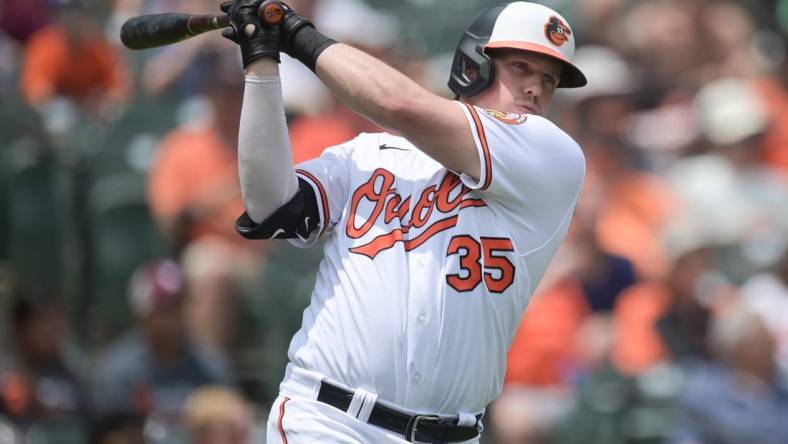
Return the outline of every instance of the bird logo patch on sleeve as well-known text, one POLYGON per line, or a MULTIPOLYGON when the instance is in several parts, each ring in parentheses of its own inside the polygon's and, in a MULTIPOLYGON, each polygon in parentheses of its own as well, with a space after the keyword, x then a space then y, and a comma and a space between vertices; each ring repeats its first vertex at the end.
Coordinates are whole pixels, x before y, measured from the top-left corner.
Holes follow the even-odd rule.
POLYGON ((509 124, 515 125, 524 123, 527 119, 527 114, 507 113, 495 110, 487 109, 482 110, 490 116, 502 122, 509 124))

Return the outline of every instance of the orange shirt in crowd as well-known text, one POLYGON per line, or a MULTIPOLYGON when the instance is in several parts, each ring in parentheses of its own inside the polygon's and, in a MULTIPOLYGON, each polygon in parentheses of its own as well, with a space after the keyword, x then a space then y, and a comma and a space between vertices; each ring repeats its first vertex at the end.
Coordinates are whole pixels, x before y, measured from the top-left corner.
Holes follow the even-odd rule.
POLYGON ((767 131, 764 142, 763 159, 766 164, 783 172, 788 174, 788 94, 782 86, 771 79, 763 79, 755 84, 765 102, 770 116, 770 126, 767 131))
POLYGON ((589 308, 580 286, 573 279, 564 279, 535 295, 530 302, 508 353, 507 370, 505 380, 505 384, 519 384, 535 386, 553 386, 566 382, 564 372, 569 364, 575 344, 576 335, 589 313, 589 308))
POLYGON ((663 278, 668 271, 669 261, 661 239, 662 233, 675 211, 674 196, 661 178, 649 174, 632 171, 610 183, 606 183, 605 198, 599 213, 596 230, 598 242, 606 251, 623 256, 632 261, 640 276, 651 278, 663 278))
POLYGON ((354 138, 361 132, 376 132, 381 130, 366 119, 355 114, 350 110, 342 106, 342 108, 336 109, 332 112, 316 116, 303 116, 293 121, 289 126, 289 131, 291 142, 294 164, 298 164, 304 161, 319 157, 326 148, 346 142, 354 138))
POLYGON ((115 49, 100 35, 79 47, 70 46, 65 30, 56 25, 50 25, 33 34, 24 49, 24 64, 21 76, 20 87, 22 95, 30 105, 38 105, 58 95, 68 96, 80 101, 96 95, 106 95, 111 98, 121 100, 127 96, 128 77, 124 67, 121 63, 115 49))
POLYGON ((623 291, 618 299, 614 313, 615 336, 612 354, 612 361, 621 372, 632 375, 637 374, 664 360, 669 357, 668 351, 657 328, 658 321, 666 314, 670 307, 671 297, 669 290, 663 285, 656 283, 641 283, 623 291))
MULTIPOLYGON (((567 373, 573 366, 589 364, 583 361, 582 350, 577 349, 584 324, 592 317, 581 286, 572 278, 565 278, 533 297, 528 307, 509 351, 505 383, 544 387, 561 385, 567 382, 567 373)), ((631 375, 637 374, 668 358, 669 354, 657 328, 657 323, 669 310, 671 301, 668 289, 659 283, 641 283, 623 291, 617 301, 613 313, 613 335, 610 353, 612 362, 621 372, 631 375)))
POLYGON ((182 214, 190 214, 188 239, 193 240, 208 235, 216 235, 233 242, 242 242, 243 238, 234 231, 235 221, 244 211, 237 168, 237 158, 233 149, 227 145, 213 126, 185 127, 174 129, 162 140, 157 157, 148 179, 148 197, 154 216, 167 229, 177 230, 184 228, 182 214))

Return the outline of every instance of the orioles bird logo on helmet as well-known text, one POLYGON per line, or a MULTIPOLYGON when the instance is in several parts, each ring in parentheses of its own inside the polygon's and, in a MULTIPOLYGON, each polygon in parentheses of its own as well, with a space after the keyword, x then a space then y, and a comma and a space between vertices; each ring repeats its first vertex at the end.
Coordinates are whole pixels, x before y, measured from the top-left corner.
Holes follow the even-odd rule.
POLYGON ((545 26, 545 33, 548 40, 557 46, 561 46, 568 41, 571 34, 571 31, 567 25, 562 22, 557 16, 551 16, 545 26))

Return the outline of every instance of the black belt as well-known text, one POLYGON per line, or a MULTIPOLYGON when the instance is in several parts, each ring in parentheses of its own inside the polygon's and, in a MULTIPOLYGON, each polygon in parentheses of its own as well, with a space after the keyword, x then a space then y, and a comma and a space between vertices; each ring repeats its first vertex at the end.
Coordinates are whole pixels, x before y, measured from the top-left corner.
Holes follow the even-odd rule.
MULTIPOLYGON (((476 438, 479 434, 477 427, 481 415, 477 415, 475 426, 457 426, 458 418, 440 418, 434 415, 410 415, 393 409, 376 402, 369 416, 368 423, 388 430, 403 435, 407 441, 439 444, 461 442, 476 438)), ((354 394, 350 391, 324 381, 321 385, 317 400, 332 406, 342 411, 347 412, 354 394)))

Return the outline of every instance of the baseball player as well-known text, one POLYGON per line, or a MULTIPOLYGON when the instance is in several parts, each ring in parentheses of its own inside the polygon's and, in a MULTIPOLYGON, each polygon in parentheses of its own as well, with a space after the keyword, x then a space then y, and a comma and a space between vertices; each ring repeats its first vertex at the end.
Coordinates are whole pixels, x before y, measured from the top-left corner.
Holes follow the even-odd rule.
POLYGON ((262 27, 257 17, 260 0, 237 0, 221 5, 233 24, 224 34, 239 44, 247 77, 239 140, 239 169, 246 210, 235 226, 243 236, 254 239, 285 239, 305 248, 324 236, 324 254, 309 307, 304 311, 302 327, 291 341, 287 371, 268 421, 268 443, 478 443, 484 409, 501 391, 505 368, 505 355, 531 295, 567 231, 584 177, 585 159, 577 143, 545 117, 556 88, 584 86, 586 77, 571 63, 575 38, 564 17, 544 6, 521 1, 486 9, 462 36, 456 51, 448 86, 458 95, 454 102, 430 93, 397 71, 365 53, 320 34, 311 23, 287 7, 283 24, 276 28, 262 27), (304 63, 344 102, 391 133, 365 134, 326 150, 321 157, 292 167, 277 64, 280 49, 304 63))

